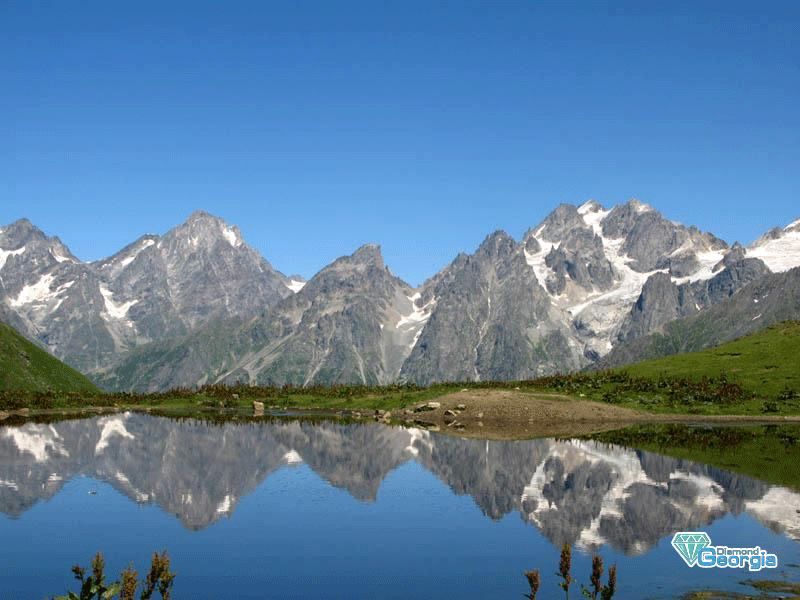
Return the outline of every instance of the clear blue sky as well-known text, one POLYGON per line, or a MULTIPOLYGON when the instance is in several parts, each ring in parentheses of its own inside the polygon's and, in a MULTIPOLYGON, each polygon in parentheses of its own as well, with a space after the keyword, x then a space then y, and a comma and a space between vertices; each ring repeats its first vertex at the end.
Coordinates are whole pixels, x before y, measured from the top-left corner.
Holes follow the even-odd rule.
POLYGON ((112 253, 144 232, 162 233, 200 207, 239 225, 246 239, 281 270, 306 276, 365 242, 379 242, 391 270, 414 284, 431 275, 461 251, 472 251, 491 230, 501 228, 518 237, 559 203, 595 198, 608 206, 637 196, 674 219, 713 231, 727 240, 750 241, 768 228, 800 217, 800 2, 639 2, 435 1, 139 2, 16 2, 0 1, 0 224, 26 216, 47 232, 59 235, 80 258, 93 259, 112 253))

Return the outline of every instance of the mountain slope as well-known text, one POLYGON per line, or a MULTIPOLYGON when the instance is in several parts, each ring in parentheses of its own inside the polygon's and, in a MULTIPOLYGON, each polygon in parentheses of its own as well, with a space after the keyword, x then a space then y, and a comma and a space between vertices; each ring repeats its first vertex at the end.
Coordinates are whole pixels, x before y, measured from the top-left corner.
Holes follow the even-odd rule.
POLYGON ((91 393, 99 391, 87 378, 32 343, 6 324, 0 322, 0 390, 13 391, 37 391, 84 392, 91 393))
POLYGON ((198 385, 215 382, 242 382, 266 385, 298 385, 348 383, 385 384, 395 380, 423 322, 415 305, 412 288, 392 274, 385 265, 378 245, 365 245, 350 256, 340 258, 309 280, 295 293, 266 310, 263 314, 248 320, 214 321, 179 339, 147 345, 125 356, 109 370, 96 376, 100 384, 115 389, 155 390, 182 385, 198 385))
POLYGON ((640 361, 709 348, 760 330, 778 322, 800 319, 800 267, 781 273, 769 274, 748 285, 724 302, 695 315, 666 323, 660 332, 626 342, 618 346, 592 366, 598 369, 614 367, 640 361))
POLYGON ((547 293, 537 282, 536 275, 525 259, 524 248, 504 232, 496 232, 487 238, 473 256, 461 255, 433 280, 429 282, 421 295, 421 301, 432 308, 428 320, 401 371, 401 378, 421 384, 445 381, 524 379, 560 369, 574 369, 585 363, 581 348, 570 339, 570 325, 551 303, 547 293))
POLYGON ((14 321, 25 335, 42 343, 56 356, 87 373, 105 368, 121 354, 143 344, 182 336, 197 327, 217 319, 254 316, 271 304, 293 293, 290 280, 277 271, 242 239, 238 229, 204 212, 196 212, 183 224, 161 236, 145 235, 112 257, 92 263, 81 262, 56 238, 47 236, 25 219, 0 229, 0 302, 16 316, 14 321))
POLYGON ((316 275, 296 294, 278 304, 245 332, 250 339, 259 339, 258 349, 242 357, 236 368, 222 377, 225 382, 246 381, 275 385, 290 383, 296 385, 348 383, 379 384, 390 383, 396 379, 405 354, 416 332, 405 325, 415 312, 412 288, 392 274, 385 265, 379 247, 375 245, 366 245, 357 250, 353 255, 339 259, 316 275))
MULTIPOLYGON (((616 344, 651 333, 670 320, 698 312, 726 299, 742 287, 770 271, 760 259, 746 257, 740 246, 731 247, 713 235, 669 221, 648 205, 634 200, 608 210, 592 200, 578 207, 562 203, 540 225, 528 231, 519 244, 502 231, 491 235, 473 255, 462 255, 422 287, 418 303, 431 313, 401 372, 404 379, 423 384, 444 380, 523 379, 581 368, 609 352, 616 344)), ((800 265, 800 251, 795 258, 800 265)))

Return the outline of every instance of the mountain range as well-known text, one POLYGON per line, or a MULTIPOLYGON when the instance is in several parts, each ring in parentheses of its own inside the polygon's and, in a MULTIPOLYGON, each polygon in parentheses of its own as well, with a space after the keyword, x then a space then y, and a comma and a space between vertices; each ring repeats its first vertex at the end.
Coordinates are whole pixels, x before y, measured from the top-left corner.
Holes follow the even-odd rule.
POLYGON ((379 246, 368 244, 333 262, 307 281, 281 273, 245 242, 239 229, 201 210, 162 236, 145 235, 105 260, 81 262, 57 237, 49 237, 25 219, 0 228, 0 319, 107 389, 148 391, 210 383, 309 384, 514 380, 625 362, 655 355, 653 336, 689 334, 696 349, 786 318, 799 318, 800 221, 770 231, 749 246, 730 245, 712 234, 671 221, 646 204, 633 200, 608 209, 591 200, 580 206, 562 204, 518 241, 500 230, 489 235, 472 254, 462 254, 416 289, 394 275, 385 264, 379 246))

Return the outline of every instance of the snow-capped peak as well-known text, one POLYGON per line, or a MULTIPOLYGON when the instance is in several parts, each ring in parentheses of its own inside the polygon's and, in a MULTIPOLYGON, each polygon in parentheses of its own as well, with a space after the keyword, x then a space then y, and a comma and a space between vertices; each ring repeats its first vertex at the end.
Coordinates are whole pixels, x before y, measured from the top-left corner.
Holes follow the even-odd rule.
POLYGON ((603 206, 598 202, 592 199, 590 199, 578 207, 578 213, 582 215, 586 215, 587 213, 591 213, 605 210, 603 206))
POLYGON ((654 211, 653 207, 633 197, 628 203, 633 207, 636 212, 641 213, 654 211))
POLYGON ((746 256, 760 259, 774 272, 784 272, 800 265, 800 219, 794 221, 782 229, 773 230, 752 244, 746 251, 746 256))
POLYGON ((589 200, 578 208, 578 212, 587 226, 591 228, 596 235, 603 236, 602 229, 602 221, 610 212, 597 202, 593 200, 589 200))

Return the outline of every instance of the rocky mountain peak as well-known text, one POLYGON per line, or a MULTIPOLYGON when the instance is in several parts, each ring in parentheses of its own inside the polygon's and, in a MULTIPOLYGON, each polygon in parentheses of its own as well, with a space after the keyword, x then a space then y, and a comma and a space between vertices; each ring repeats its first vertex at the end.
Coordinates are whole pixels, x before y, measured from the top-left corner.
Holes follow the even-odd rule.
POLYGON ((0 247, 7 249, 11 249, 20 247, 32 241, 43 241, 47 240, 47 236, 37 227, 30 222, 27 218, 22 218, 4 227, 0 228, 0 247))
POLYGON ((577 228, 585 228, 586 224, 577 207, 571 204, 561 204, 543 220, 542 223, 527 234, 528 236, 532 235, 541 240, 552 242, 558 242, 570 231, 577 228))
POLYGON ((633 210, 638 213, 642 213, 646 212, 655 211, 653 207, 635 198, 631 198, 626 204, 628 206, 633 210))
POLYGON ((301 289, 306 296, 322 293, 337 293, 343 290, 365 290, 383 287, 388 279, 393 277, 384 263, 380 245, 369 243, 361 246, 353 254, 339 258, 324 268, 307 282, 301 289))
POLYGON ((516 241, 506 232, 502 230, 497 230, 486 237, 479 247, 477 253, 478 256, 496 257, 506 257, 512 254, 515 250, 517 245, 516 241))
POLYGON ((205 222, 220 223, 224 223, 223 219, 212 214, 204 210, 201 209, 193 211, 186 220, 184 224, 189 224, 205 222))
POLYGON ((605 236, 611 239, 617 239, 626 237, 631 230, 640 222, 643 216, 647 215, 647 222, 653 222, 663 218, 659 213, 647 205, 637 200, 631 200, 626 203, 615 206, 603 221, 602 226, 602 231, 605 236))
POLYGON ((603 212, 606 210, 604 206, 595 200, 589 199, 577 209, 580 215, 584 215, 592 213, 598 213, 603 212))
POLYGON ((167 233, 163 238, 169 242, 174 239, 179 240, 194 247, 202 246, 211 247, 219 241, 224 241, 234 248, 241 247, 244 243, 239 228, 229 224, 221 218, 202 210, 198 210, 191 214, 185 222, 167 233))
POLYGON ((384 267, 384 263, 381 246, 379 244, 371 243, 367 243, 358 248, 350 257, 345 257, 345 259, 353 263, 374 266, 382 268, 384 267))

